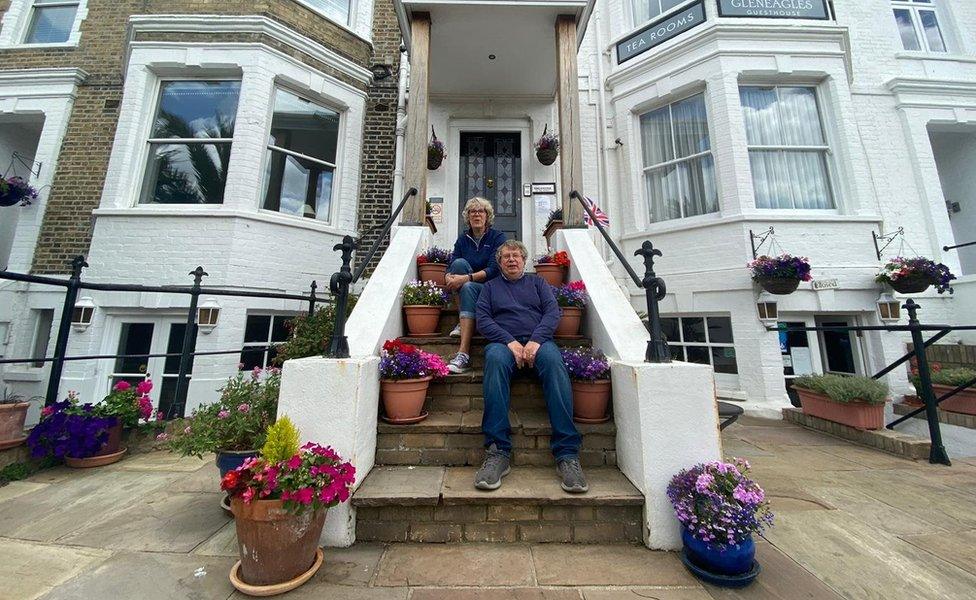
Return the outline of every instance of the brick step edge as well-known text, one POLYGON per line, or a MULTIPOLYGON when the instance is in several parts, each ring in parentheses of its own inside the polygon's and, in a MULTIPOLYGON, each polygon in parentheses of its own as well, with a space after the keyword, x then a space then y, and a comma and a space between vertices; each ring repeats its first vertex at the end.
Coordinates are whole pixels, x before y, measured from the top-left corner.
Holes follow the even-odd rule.
MULTIPOLYGON (((976 415, 972 415, 947 411, 941 409, 937 409, 939 421, 944 424, 958 426, 976 430, 976 415)), ((923 407, 900 403, 895 403, 893 406, 894 414, 902 416, 923 407)), ((922 420, 926 419, 925 413, 923 412, 914 417, 922 420)))
MULTIPOLYGON (((376 466, 433 466, 456 467, 475 467, 481 465, 484 457, 484 449, 480 448, 377 448, 375 455, 376 466)), ((555 460, 548 449, 523 450, 513 449, 512 462, 513 467, 526 466, 552 466, 555 460)), ((583 467, 617 467, 617 456, 615 450, 580 450, 580 462, 583 467)))
POLYGON ((928 460, 932 444, 928 440, 886 429, 874 430, 859 430, 848 426, 805 414, 799 408, 784 408, 782 412, 785 420, 803 427, 831 435, 865 446, 877 449, 904 458, 912 460, 928 460))
POLYGON ((538 542, 591 544, 604 543, 641 543, 643 538, 643 507, 639 505, 627 506, 552 506, 511 503, 502 505, 459 505, 361 507, 357 509, 356 541, 437 543, 460 542, 538 542))

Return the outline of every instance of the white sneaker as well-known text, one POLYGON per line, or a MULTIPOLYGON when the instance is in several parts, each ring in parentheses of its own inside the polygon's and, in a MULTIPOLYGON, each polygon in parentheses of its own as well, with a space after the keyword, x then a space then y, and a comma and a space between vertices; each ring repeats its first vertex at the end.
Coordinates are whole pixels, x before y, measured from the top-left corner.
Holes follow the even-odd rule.
POLYGON ((459 322, 451 331, 449 334, 450 337, 455 338, 459 338, 461 335, 461 326, 459 322))
POLYGON ((451 373, 460 374, 469 370, 470 366, 470 356, 467 354, 459 352, 455 356, 448 364, 448 369, 451 373))

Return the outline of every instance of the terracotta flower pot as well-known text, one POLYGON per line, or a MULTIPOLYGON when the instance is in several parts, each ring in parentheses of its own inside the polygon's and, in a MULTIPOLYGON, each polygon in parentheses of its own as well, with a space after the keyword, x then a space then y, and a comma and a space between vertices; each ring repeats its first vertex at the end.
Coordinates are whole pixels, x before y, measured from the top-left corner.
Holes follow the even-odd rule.
POLYGON ((65 456, 65 464, 70 467, 75 468, 88 468, 107 465, 117 462, 121 459, 127 450, 126 448, 121 448, 122 432, 122 425, 119 423, 108 429, 108 438, 103 444, 99 451, 89 457, 84 458, 65 456))
POLYGON ((407 328, 409 336, 432 336, 437 334, 441 307, 435 306, 404 306, 407 328))
POLYGON ((566 267, 554 264, 549 263, 545 264, 539 264, 535 265, 535 270, 536 274, 543 278, 549 285, 557 287, 563 285, 566 275, 566 267))
POLYGON ((931 278, 923 274, 913 274, 890 282, 891 287, 897 292, 902 294, 921 293, 928 289, 932 283, 931 278))
POLYGON ((418 264, 418 278, 423 281, 430 281, 440 286, 446 285, 446 275, 447 265, 439 263, 425 263, 423 264, 418 264))
POLYGON ((843 403, 835 402, 827 397, 803 388, 793 386, 801 400, 803 413, 830 421, 842 424, 861 430, 883 429, 884 425, 884 404, 852 403, 843 403))
POLYGON ((115 454, 118 452, 121 446, 122 432, 122 426, 120 422, 114 426, 108 429, 108 438, 99 451, 94 454, 93 457, 97 457, 115 454))
POLYGON ((574 418, 587 422, 601 421, 607 418, 607 410, 611 395, 611 380, 584 381, 572 380, 574 418))
POLYGON ((578 337, 581 326, 583 309, 574 307, 561 307, 562 315, 554 334, 555 338, 571 338, 578 337))
MULTIPOLYGON (((941 402, 938 406, 943 410, 951 412, 973 415, 976 415, 976 389, 970 387, 941 402)), ((949 386, 938 384, 932 384, 933 390, 936 399, 953 390, 956 386, 949 386)))
POLYGON ((799 286, 800 280, 795 278, 761 277, 756 277, 757 281, 763 289, 771 294, 778 295, 788 295, 795 291, 799 286))
POLYGON ((30 403, 28 402, 20 402, 12 404, 0 404, 0 449, 4 449, 14 447, 22 443, 26 438, 24 431, 26 416, 30 403))
POLYGON ((286 511, 282 500, 255 500, 246 505, 240 497, 234 497, 231 502, 231 508, 235 517, 240 563, 237 575, 240 580, 251 586, 272 586, 291 581, 306 574, 316 561, 319 542, 328 509, 291 514, 286 511))
POLYGON ((432 377, 428 376, 423 378, 400 380, 381 380, 381 394, 386 420, 395 423, 405 423, 416 422, 421 415, 426 398, 428 388, 432 377))

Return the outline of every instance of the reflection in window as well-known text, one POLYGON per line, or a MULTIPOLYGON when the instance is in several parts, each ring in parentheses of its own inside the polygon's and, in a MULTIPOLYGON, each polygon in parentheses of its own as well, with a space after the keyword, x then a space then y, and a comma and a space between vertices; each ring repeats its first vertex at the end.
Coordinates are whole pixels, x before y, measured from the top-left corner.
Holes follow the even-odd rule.
POLYGON ((79 0, 34 0, 32 16, 25 40, 27 44, 42 43, 62 43, 68 41, 75 19, 79 4, 79 0))
POLYGON ((279 88, 276 92, 274 114, 268 147, 270 154, 266 172, 267 185, 264 204, 265 209, 325 221, 329 220, 338 141, 339 121, 338 113, 279 88))
POLYGON ((892 0, 892 9, 904 50, 914 51, 947 52, 945 41, 940 27, 935 4, 932 0, 892 0))
POLYGON ((143 203, 183 204, 222 204, 231 151, 240 89, 240 81, 164 81, 161 86, 159 105, 149 141, 150 153, 143 203))
POLYGON ((689 0, 633 0, 633 6, 635 25, 638 25, 661 15, 671 12, 671 10, 681 5, 689 2, 689 0))
POLYGON ((243 370, 251 370, 256 367, 263 368, 273 366, 273 362, 278 353, 275 344, 287 341, 290 333, 288 325, 293 316, 289 315, 248 315, 245 327, 243 348, 240 357, 240 362, 243 370))
POLYGON ((662 331, 667 341, 673 360, 711 365, 716 373, 737 374, 736 354, 733 342, 730 316, 686 316, 684 317, 661 317, 662 331))

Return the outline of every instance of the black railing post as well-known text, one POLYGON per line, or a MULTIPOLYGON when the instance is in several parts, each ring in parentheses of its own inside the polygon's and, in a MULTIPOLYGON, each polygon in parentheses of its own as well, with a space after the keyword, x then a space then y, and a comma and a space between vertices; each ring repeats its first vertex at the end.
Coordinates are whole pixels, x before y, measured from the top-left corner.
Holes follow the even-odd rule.
POLYGON ((641 285, 645 289, 649 326, 650 339, 648 342, 645 357, 645 362, 658 363, 667 363, 671 362, 670 352, 662 333, 658 303, 666 296, 666 287, 663 280, 654 273, 654 257, 663 255, 661 251, 654 248, 652 242, 644 241, 640 249, 635 252, 635 256, 644 256, 645 274, 641 285))
POLYGON ((931 445, 929 463, 951 465, 942 441, 936 401, 932 386, 930 371, 926 356, 925 345, 917 314, 918 306, 911 297, 903 307, 907 310, 909 317, 908 323, 911 333, 914 351, 919 375, 922 399, 925 405, 925 410, 928 423, 931 445))
POLYGON ((357 246, 356 241, 352 236, 346 235, 341 243, 334 246, 333 250, 341 250, 342 265, 339 272, 334 273, 330 281, 330 291, 337 296, 335 311, 335 325, 327 356, 334 358, 349 358, 348 342, 345 332, 346 310, 350 284, 353 279, 351 268, 352 254, 357 246))
POLYGON ((196 322, 198 303, 202 278, 207 275, 202 266, 198 266, 195 270, 189 273, 194 279, 190 295, 190 300, 180 358, 179 369, 174 396, 174 403, 170 408, 170 414, 166 417, 171 418, 175 414, 181 417, 185 417, 185 407, 188 394, 189 374, 195 346, 196 322))
POLYGON ((308 316, 311 317, 314 315, 315 307, 317 298, 316 297, 317 282, 313 280, 310 285, 310 290, 308 310, 308 316))
POLYGON ((89 266, 84 257, 78 254, 72 261, 72 271, 66 289, 54 352, 54 359, 51 366, 45 401, 45 405, 51 405, 57 402, 59 391, 60 380, 62 375, 72 318, 80 284, 82 269, 89 266))

